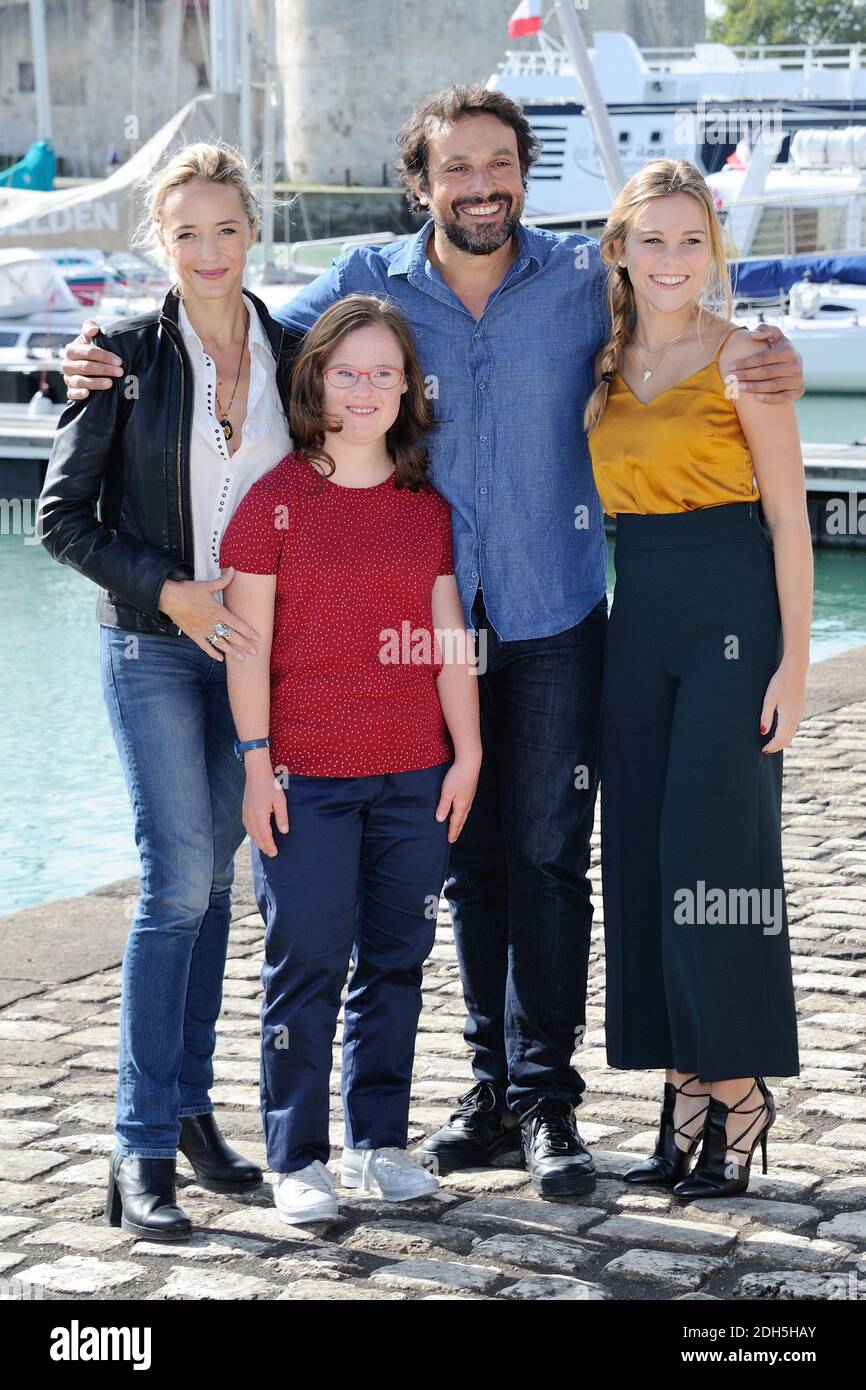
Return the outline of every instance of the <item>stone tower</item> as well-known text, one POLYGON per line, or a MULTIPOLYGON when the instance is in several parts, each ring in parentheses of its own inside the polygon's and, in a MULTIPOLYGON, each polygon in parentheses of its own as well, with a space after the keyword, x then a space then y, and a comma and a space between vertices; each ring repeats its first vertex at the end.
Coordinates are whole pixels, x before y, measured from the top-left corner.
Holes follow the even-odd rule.
MULTIPOLYGON (((414 104, 426 94, 455 82, 486 82, 507 50, 534 47, 535 39, 509 40, 506 26, 518 0, 277 0, 277 54, 281 91, 283 143, 278 155, 289 178, 313 182, 382 185, 395 152, 394 134, 414 104)), ((625 29, 642 46, 686 46, 704 38, 704 0, 588 0, 578 13, 590 43, 594 29, 625 29)), ((558 37, 558 26, 544 3, 545 21, 551 35, 558 37)))

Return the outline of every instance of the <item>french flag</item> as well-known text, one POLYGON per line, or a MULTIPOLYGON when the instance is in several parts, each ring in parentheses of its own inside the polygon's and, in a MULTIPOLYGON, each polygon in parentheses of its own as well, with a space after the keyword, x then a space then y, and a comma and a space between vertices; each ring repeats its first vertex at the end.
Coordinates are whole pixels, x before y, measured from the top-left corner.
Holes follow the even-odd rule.
POLYGON ((542 19, 542 0, 521 0, 511 17, 508 26, 509 37, 518 37, 530 35, 540 31, 542 19))

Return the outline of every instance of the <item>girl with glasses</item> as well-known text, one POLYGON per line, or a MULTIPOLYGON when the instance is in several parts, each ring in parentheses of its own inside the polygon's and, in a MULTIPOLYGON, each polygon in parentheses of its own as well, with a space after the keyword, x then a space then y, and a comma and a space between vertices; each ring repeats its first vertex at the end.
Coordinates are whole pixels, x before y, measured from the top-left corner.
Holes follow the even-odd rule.
POLYGON ((344 1008, 342 1086, 345 1129, 341 1182, 398 1202, 436 1190, 436 1177, 406 1154, 411 1077, 421 997, 422 965, 433 945, 437 907, 450 853, 473 801, 481 760, 477 689, 452 563, 450 508, 428 482, 424 436, 433 420, 409 329, 395 308, 373 296, 349 295, 326 311, 306 337, 292 371, 290 421, 295 450, 249 491, 225 533, 220 560, 233 568, 231 608, 260 634, 256 655, 229 671, 229 693, 247 778, 242 817, 251 838, 255 892, 266 924, 261 1085, 263 1119, 277 1211, 289 1225, 335 1218, 339 1211, 329 1161, 329 1085, 334 1034, 350 956, 355 960, 344 1008))

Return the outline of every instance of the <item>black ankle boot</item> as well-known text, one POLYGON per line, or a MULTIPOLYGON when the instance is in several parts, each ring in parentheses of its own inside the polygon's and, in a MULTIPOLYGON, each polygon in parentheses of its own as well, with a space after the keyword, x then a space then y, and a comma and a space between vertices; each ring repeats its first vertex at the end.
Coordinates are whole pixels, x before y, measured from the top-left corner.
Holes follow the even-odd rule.
POLYGON ((175 1191, 175 1159, 125 1156, 116 1151, 111 1155, 105 1218, 106 1223, 148 1240, 167 1241, 188 1238, 192 1231, 192 1223, 177 1203, 175 1191))
POLYGON ((260 1167, 244 1158, 229 1147, 220 1131, 212 1112, 198 1115, 181 1117, 181 1132, 178 1147, 192 1165, 199 1185, 207 1190, 221 1193, 246 1191, 261 1184, 263 1175, 260 1167))
POLYGON ((754 1150, 760 1142, 762 1151, 763 1173, 767 1173, 767 1136, 776 1114, 774 1098, 765 1085, 763 1078, 756 1077, 754 1085, 743 1099, 730 1107, 711 1096, 705 1125, 702 1151, 693 1172, 673 1188, 674 1195, 682 1201, 733 1195, 745 1191, 749 1184, 751 1162, 754 1150), (726 1124, 729 1114, 747 1115, 752 1114, 756 1117, 738 1134, 733 1142, 728 1142, 726 1124), (743 1102, 751 1096, 757 1086, 762 1098, 759 1105, 742 1110, 743 1102), (727 1163, 727 1151, 743 1155, 746 1161, 741 1164, 727 1163), (767 1116, 761 1124, 761 1112, 767 1116), (745 1147, 739 1142, 746 1139, 745 1147))
POLYGON ((696 1098, 695 1094, 685 1091, 685 1086, 698 1079, 697 1075, 688 1078, 679 1087, 665 1081, 663 1104, 658 1139, 653 1154, 624 1173, 623 1180, 629 1184, 636 1185, 671 1187, 686 1177, 693 1156, 702 1138, 703 1126, 693 1135, 686 1135, 686 1127, 692 1125, 700 1114, 708 1111, 709 1099, 707 1095, 707 1104, 690 1117, 682 1126, 674 1126, 674 1115, 677 1095, 681 1093, 696 1098), (684 1150, 676 1143, 676 1134, 681 1134, 689 1140, 688 1148, 684 1150))

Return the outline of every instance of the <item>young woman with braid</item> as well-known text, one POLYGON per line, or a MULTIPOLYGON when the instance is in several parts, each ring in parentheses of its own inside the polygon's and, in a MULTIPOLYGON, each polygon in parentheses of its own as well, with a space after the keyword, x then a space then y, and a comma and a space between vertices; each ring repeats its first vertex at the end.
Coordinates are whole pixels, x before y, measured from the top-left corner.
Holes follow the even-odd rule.
POLYGON ((597 358, 596 383, 584 413, 595 477, 605 510, 616 518, 616 585, 605 656, 601 755, 602 855, 607 971, 606 1035, 608 1063, 619 1068, 665 1068, 664 1102, 656 1151, 624 1175, 629 1183, 670 1187, 681 1200, 730 1194, 748 1187, 752 1152, 760 1141, 766 1173, 766 1140, 776 1109, 763 1077, 799 1074, 798 1045, 781 857, 782 749, 791 743, 803 711, 811 610, 812 558, 801 453, 793 404, 771 409, 753 394, 740 393, 732 370, 749 336, 728 321, 731 299, 720 224, 704 177, 686 160, 647 163, 619 192, 601 241, 613 330, 597 358))

